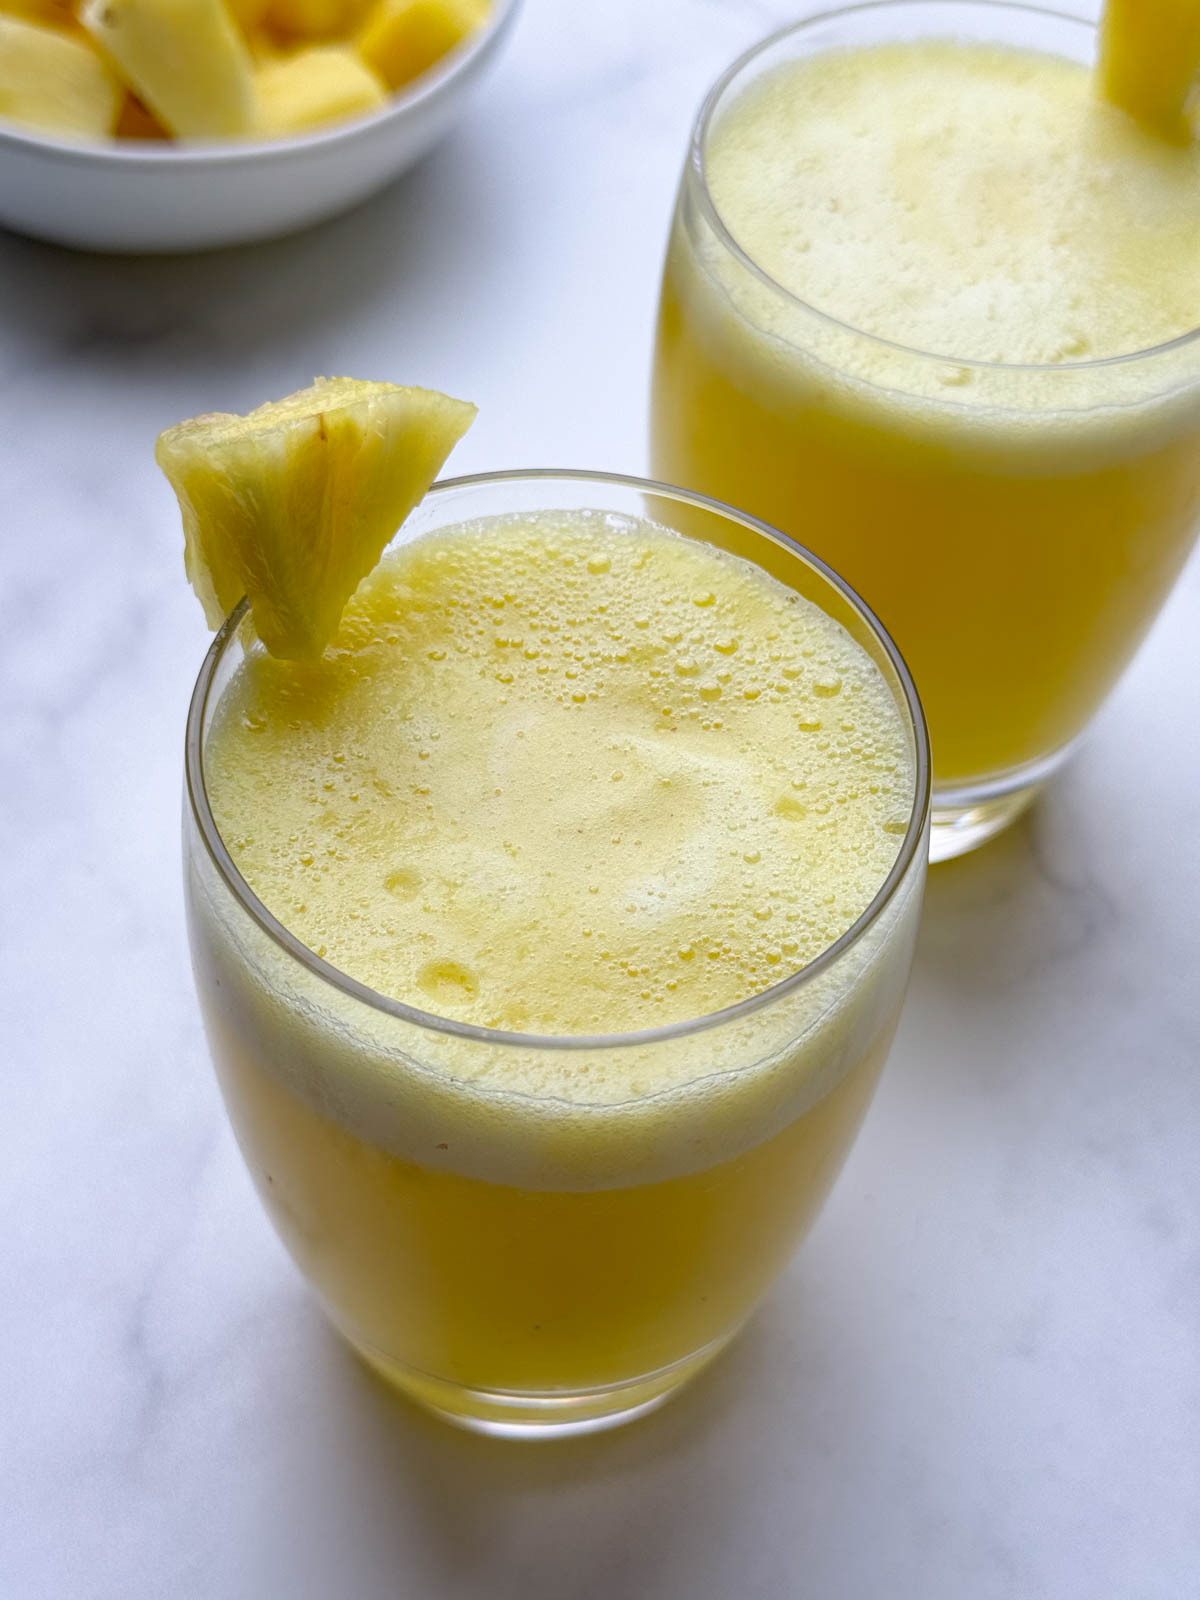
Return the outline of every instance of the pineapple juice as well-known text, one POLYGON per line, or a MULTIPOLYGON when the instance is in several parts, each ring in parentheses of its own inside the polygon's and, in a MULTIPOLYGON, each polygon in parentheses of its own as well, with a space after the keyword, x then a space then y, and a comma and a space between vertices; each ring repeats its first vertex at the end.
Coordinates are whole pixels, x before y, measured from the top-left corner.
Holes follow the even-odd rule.
POLYGON ((445 1021, 388 1015, 316 979, 231 906, 203 856, 192 854, 188 898, 199 993, 221 1083, 248 1165, 280 1233, 342 1330, 386 1376, 448 1413, 496 1420, 521 1396, 591 1396, 573 1416, 649 1403, 713 1353, 745 1318, 816 1214, 865 1112, 902 1000, 920 895, 921 854, 859 942, 784 999, 695 1034, 638 1034, 733 1007, 816 958, 864 912, 894 865, 915 797, 911 735, 879 666, 837 621, 750 563, 643 521, 577 511, 500 518, 429 534, 389 555, 353 598, 334 643, 316 665, 279 661, 253 646, 221 692, 204 751, 204 785, 220 835, 248 887, 305 947, 361 984, 445 1021), (634 1035, 579 1048, 579 1035, 634 1035))
POLYGON ((1098 708, 1146 630, 1192 544, 1200 511, 1200 346, 1195 341, 1132 360, 1089 365, 1165 344, 1200 326, 1200 143, 1176 148, 1095 99, 1087 69, 1063 56, 964 40, 922 39, 835 49, 769 66, 746 88, 733 83, 712 118, 703 149, 703 180, 693 164, 685 178, 666 265, 657 345, 652 456, 656 476, 716 495, 785 529, 833 564, 879 613, 911 665, 930 722, 937 808, 946 791, 1001 792, 1047 769, 1098 708), (744 256, 732 251, 699 194, 705 181, 712 207, 744 256))

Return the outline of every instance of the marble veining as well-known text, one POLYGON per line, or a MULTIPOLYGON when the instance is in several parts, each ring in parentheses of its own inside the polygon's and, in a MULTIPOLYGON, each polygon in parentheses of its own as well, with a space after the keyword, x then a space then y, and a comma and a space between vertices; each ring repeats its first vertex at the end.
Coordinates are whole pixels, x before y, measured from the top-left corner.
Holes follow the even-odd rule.
POLYGON ((1089 741, 1037 811, 985 853, 934 873, 910 1002, 876 1107, 823 1221, 743 1341, 676 1404, 624 1433, 538 1449, 473 1440, 432 1423, 382 1392, 329 1335, 261 1215, 224 1120, 191 994, 177 877, 183 711, 208 636, 182 575, 177 513, 150 455, 157 429, 203 408, 241 409, 332 371, 431 383, 477 400, 481 418, 454 459, 460 471, 516 465, 644 466, 645 397, 657 272, 690 117, 704 89, 731 56, 799 8, 782 0, 528 0, 512 47, 464 124, 431 159, 371 205, 290 242, 178 261, 91 258, 0 236, 0 840, 0 965, 7 1059, 0 1081, 0 1597, 21 1600, 771 1600, 802 1595, 828 1600, 1184 1600, 1200 1591, 1200 933, 1199 568, 1194 563, 1089 741))

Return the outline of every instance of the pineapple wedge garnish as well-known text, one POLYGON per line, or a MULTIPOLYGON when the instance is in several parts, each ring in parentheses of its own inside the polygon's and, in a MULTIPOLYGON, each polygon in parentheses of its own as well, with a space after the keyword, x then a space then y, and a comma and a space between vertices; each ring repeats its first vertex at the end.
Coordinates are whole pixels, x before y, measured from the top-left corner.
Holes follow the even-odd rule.
POLYGON ((118 68, 132 90, 171 133, 184 138, 247 136, 257 131, 257 110, 250 54, 223 0, 87 0, 80 17, 85 27, 118 68))
POLYGON ((363 114, 384 104, 387 98, 387 88, 351 48, 333 46, 314 46, 260 66, 256 73, 261 131, 267 135, 284 136, 317 124, 363 114))
POLYGON ((363 60, 393 89, 399 89, 432 67, 482 25, 488 13, 488 0, 379 0, 368 16, 358 43, 363 60))
POLYGON ((118 81, 88 42, 60 30, 0 14, 0 116, 49 133, 102 138, 113 132, 124 94, 118 81))
POLYGON ((1102 95, 1160 136, 1182 145, 1192 137, 1192 126, 1184 109, 1200 66, 1200 0, 1105 0, 1101 22, 1098 80, 1102 95))
POLYGON ((271 655, 295 659, 315 658, 334 635, 347 600, 376 563, 393 534, 427 490, 450 451, 477 414, 474 406, 434 391, 338 378, 316 380, 310 388, 241 416, 218 413, 183 422, 159 435, 155 456, 176 493, 184 519, 186 570, 214 629, 243 596, 248 596, 257 633, 271 655))

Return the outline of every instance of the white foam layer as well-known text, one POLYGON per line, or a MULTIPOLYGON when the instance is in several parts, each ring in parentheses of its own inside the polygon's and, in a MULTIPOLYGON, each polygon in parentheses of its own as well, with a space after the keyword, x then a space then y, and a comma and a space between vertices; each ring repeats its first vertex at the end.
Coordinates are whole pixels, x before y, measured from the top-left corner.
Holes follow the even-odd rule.
POLYGON ((769 73, 719 118, 705 157, 710 190, 722 218, 748 254, 788 290, 862 331, 935 353, 988 362, 1048 363, 1114 356, 1146 349, 1200 326, 1200 143, 1181 149, 1148 136, 1124 114, 1095 99, 1084 67, 1052 56, 936 40, 820 55, 769 73))
POLYGON ((1092 102, 1084 69, 1060 58, 936 40, 818 56, 773 70, 720 112, 709 138, 705 167, 715 205, 735 240, 789 294, 782 294, 739 261, 686 202, 674 235, 668 276, 691 327, 722 368, 780 408, 840 409, 854 425, 904 432, 915 441, 965 452, 986 469, 1070 473, 1163 446, 1200 425, 1200 339, 1158 351, 1157 346, 1200 325, 1200 150, 1158 145, 1118 110, 1092 102), (1110 358, 1152 349, 1157 352, 1129 361, 1110 358))
MULTIPOLYGON (((223 835, 251 886, 284 923, 344 972, 420 1008, 502 1028, 556 1034, 627 1031, 705 1015, 770 985, 823 950, 864 910, 894 862, 913 792, 905 726, 876 667, 837 624, 755 568, 667 531, 578 519, 489 525, 420 540, 383 569, 357 600, 330 659, 314 671, 254 654, 225 693, 206 752, 206 782, 223 835)), ((903 985, 915 908, 911 892, 831 972, 766 1012, 687 1039, 585 1051, 481 1044, 431 1032, 365 1007, 302 970, 240 912, 214 873, 197 862, 192 897, 198 967, 220 984, 214 1027, 346 1126, 410 1158, 500 1180, 563 1188, 644 1180, 703 1166, 757 1142, 832 1086, 890 1025, 903 985)))
POLYGON ((600 518, 496 523, 421 539, 385 561, 354 598, 332 653, 314 668, 255 655, 228 691, 206 755, 210 803, 239 869, 266 904, 313 950, 382 994, 489 1028, 546 1034, 629 1031, 708 1014, 765 988, 830 945, 866 906, 894 859, 911 804, 912 774, 904 727, 888 687, 865 652, 823 612, 750 564, 664 530, 614 531, 600 518))
POLYGON ((248 1060, 366 1143, 420 1166, 522 1188, 580 1191, 665 1181, 728 1161, 772 1136, 830 1092, 852 1068, 886 1049, 902 1001, 918 922, 924 873, 919 852, 886 909, 841 959, 799 989, 734 1022, 665 1042, 571 1051, 477 1042, 432 1032, 359 1001, 315 976, 271 940, 238 905, 199 846, 189 864, 188 904, 197 981, 218 1065, 248 1060), (613 1103, 611 1086, 618 1083, 671 1085, 613 1103), (556 1083, 561 1094, 534 1094, 503 1088, 504 1084, 556 1083))

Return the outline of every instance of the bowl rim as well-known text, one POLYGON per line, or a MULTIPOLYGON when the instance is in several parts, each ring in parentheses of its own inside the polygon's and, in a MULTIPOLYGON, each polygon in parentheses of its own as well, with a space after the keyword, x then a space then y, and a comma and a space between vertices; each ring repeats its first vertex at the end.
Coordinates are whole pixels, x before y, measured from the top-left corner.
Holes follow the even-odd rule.
POLYGON ((433 102, 497 47, 511 26, 523 0, 490 0, 489 15, 470 37, 415 80, 415 86, 391 93, 384 107, 301 134, 268 139, 195 141, 189 142, 108 139, 103 141, 78 140, 22 129, 18 123, 0 120, 0 158, 7 151, 31 152, 70 165, 150 170, 227 167, 254 161, 302 159, 315 150, 339 144, 351 144, 373 135, 377 129, 433 102))

